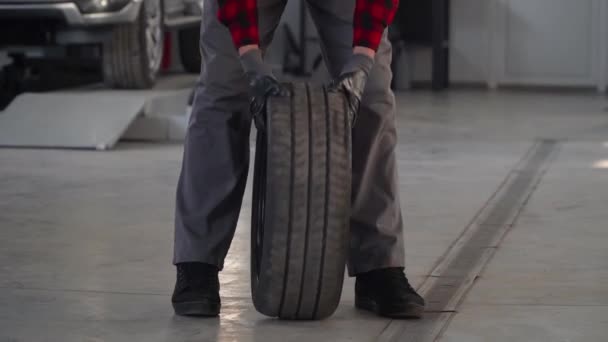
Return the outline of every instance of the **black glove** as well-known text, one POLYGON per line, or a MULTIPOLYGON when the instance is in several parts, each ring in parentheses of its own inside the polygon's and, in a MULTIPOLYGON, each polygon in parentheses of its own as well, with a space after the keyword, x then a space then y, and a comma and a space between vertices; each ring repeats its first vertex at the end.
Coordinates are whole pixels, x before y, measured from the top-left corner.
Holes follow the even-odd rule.
POLYGON ((350 59, 344 67, 338 78, 334 79, 330 85, 330 91, 343 91, 345 95, 348 104, 349 116, 352 125, 354 126, 361 101, 369 73, 370 73, 374 63, 374 60, 368 56, 363 54, 353 54, 350 59))
POLYGON ((240 56, 240 59, 248 79, 251 93, 250 110, 257 128, 262 130, 264 126, 264 120, 263 113, 265 109, 266 100, 270 96, 285 96, 289 93, 286 88, 276 80, 270 67, 264 63, 259 49, 255 49, 247 52, 240 56))

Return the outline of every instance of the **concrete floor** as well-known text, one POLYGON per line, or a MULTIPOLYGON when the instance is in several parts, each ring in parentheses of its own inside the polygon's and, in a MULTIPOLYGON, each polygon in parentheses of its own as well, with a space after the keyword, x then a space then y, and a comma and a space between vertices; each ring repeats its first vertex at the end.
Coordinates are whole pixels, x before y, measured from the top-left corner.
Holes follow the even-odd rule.
MULTIPOLYGON (((440 95, 418 92, 398 94, 400 143, 398 149, 401 197, 404 216, 408 277, 419 287, 537 138, 558 139, 560 149, 513 226, 443 330, 440 341, 608 341, 608 105, 603 97, 568 93, 553 94, 543 93, 455 91, 440 95)), ((174 192, 181 161, 181 145, 134 144, 123 143, 113 152, 0 149, 0 341, 373 341, 381 338, 391 322, 353 309, 353 280, 346 280, 341 306, 331 319, 321 322, 285 322, 264 318, 252 308, 249 290, 249 247, 250 187, 225 271, 221 275, 224 308, 220 318, 203 320, 174 316, 169 302, 174 280, 174 270, 171 265, 174 192)))

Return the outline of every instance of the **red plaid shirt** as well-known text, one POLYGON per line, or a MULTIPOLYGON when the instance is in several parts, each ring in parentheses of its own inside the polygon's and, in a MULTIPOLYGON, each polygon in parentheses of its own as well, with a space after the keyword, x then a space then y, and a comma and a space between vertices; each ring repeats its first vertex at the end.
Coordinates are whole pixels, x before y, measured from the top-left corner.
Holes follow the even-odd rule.
MULTIPOLYGON (((356 2, 353 24, 353 46, 362 46, 377 50, 383 33, 386 27, 392 23, 398 6, 399 0, 352 0, 356 2)), ((230 30, 234 44, 237 48, 245 45, 254 44, 259 44, 259 38, 257 4, 257 0, 218 0, 219 4, 218 19, 230 30)))

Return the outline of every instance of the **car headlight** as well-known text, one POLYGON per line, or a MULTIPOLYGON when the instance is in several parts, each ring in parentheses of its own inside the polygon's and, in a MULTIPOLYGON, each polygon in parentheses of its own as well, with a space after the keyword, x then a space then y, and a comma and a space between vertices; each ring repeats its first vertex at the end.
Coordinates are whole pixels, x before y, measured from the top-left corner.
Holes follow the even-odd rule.
POLYGON ((77 4, 82 13, 88 13, 111 12, 118 11, 127 5, 131 0, 78 0, 77 4))

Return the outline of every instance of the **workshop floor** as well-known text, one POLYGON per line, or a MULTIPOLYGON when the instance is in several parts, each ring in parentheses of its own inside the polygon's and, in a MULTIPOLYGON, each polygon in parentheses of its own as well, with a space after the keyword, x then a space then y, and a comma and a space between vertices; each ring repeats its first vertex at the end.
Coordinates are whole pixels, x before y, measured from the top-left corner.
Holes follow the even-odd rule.
POLYGON ((608 101, 594 94, 456 91, 438 95, 418 92, 398 94, 400 143, 398 149, 401 194, 405 225, 407 274, 414 285, 432 284, 431 272, 439 270, 458 249, 484 210, 517 209, 498 223, 485 221, 486 226, 499 225, 505 235, 488 248, 487 264, 478 264, 478 272, 451 311, 428 313, 430 318, 405 324, 376 317, 353 309, 353 280, 346 280, 341 307, 333 317, 323 322, 287 322, 264 318, 252 308, 249 286, 249 224, 251 196, 249 188, 225 271, 221 274, 223 310, 219 319, 176 318, 169 303, 174 280, 172 257, 174 192, 181 161, 181 145, 121 143, 115 151, 0 149, 0 341, 264 341, 405 341, 417 327, 425 331, 414 336, 440 336, 439 341, 608 341, 608 101), (495 194, 509 188, 509 179, 525 178, 526 155, 533 153, 539 142, 548 144, 547 157, 524 185, 516 203, 507 196, 495 201, 495 194))

